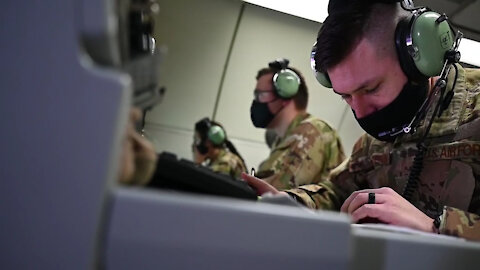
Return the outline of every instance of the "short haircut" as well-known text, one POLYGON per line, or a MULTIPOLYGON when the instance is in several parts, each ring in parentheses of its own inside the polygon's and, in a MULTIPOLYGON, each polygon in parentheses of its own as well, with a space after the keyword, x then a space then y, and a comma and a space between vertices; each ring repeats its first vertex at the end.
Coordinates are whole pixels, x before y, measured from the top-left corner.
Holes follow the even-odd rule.
MULTIPOLYGON (((298 75, 300 79, 300 83, 298 91, 296 95, 290 98, 294 100, 295 106, 298 109, 302 110, 306 109, 306 108, 308 104, 308 88, 307 88, 305 80, 303 76, 296 68, 289 67, 287 68, 293 71, 298 75)), ((257 81, 260 77, 261 77, 268 74, 275 74, 278 70, 268 67, 267 68, 263 68, 259 70, 256 76, 257 81)), ((273 85, 273 80, 272 82, 272 87, 273 85)))
POLYGON ((387 56, 396 57, 395 40, 395 31, 397 23, 403 18, 407 17, 409 13, 400 8, 398 3, 385 4, 366 1, 352 1, 349 5, 329 15, 320 29, 317 38, 317 49, 315 53, 315 64, 317 71, 326 73, 328 69, 335 66, 345 59, 355 48, 362 39, 365 38, 377 46, 379 56, 387 56))

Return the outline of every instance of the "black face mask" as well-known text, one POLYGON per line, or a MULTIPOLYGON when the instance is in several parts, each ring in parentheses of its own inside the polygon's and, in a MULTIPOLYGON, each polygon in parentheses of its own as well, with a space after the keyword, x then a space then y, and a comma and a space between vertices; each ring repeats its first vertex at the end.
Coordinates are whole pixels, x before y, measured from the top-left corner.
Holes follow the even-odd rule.
POLYGON ((266 128, 271 121, 272 121, 275 115, 270 111, 268 107, 268 103, 262 103, 255 100, 253 100, 250 110, 251 114, 251 119, 254 126, 258 128, 266 128))
POLYGON ((354 111, 353 112, 356 119, 360 126, 369 134, 379 140, 391 142, 395 140, 396 137, 402 133, 395 135, 391 135, 396 131, 400 130, 410 122, 419 110, 427 95, 428 85, 428 79, 420 84, 417 85, 407 82, 398 96, 387 106, 363 118, 357 118, 354 111))

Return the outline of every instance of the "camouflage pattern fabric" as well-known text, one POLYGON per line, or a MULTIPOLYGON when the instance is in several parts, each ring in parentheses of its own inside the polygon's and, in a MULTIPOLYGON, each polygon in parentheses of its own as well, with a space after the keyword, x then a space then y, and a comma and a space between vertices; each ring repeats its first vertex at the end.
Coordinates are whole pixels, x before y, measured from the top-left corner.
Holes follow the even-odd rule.
MULTIPOLYGON (((440 226, 440 233, 449 234, 469 239, 480 240, 480 91, 480 69, 464 69, 458 66, 458 78, 455 86, 453 98, 449 106, 440 117, 435 119, 430 132, 425 142, 428 148, 424 160, 418 188, 415 192, 411 201, 419 209, 432 218, 443 213, 444 217, 440 226)), ((423 121, 413 135, 402 135, 393 143, 381 142, 366 134, 361 137, 354 146, 351 157, 331 172, 330 179, 318 185, 308 185, 287 191, 310 208, 339 210, 344 201, 353 191, 370 188, 390 187, 399 194, 403 193, 417 149, 416 143, 424 133, 427 120, 423 121)), ((447 91, 452 87, 454 72, 450 72, 447 91)), ((428 112, 426 120, 431 118, 428 112)))
POLYGON ((292 188, 301 185, 320 182, 322 179, 326 179, 330 170, 338 166, 345 158, 342 145, 336 131, 323 121, 306 113, 298 115, 289 126, 284 137, 278 139, 273 143, 270 155, 260 166, 257 176, 268 182, 278 189, 281 190, 292 188))
POLYGON ((450 235, 457 236, 472 240, 480 240, 480 231, 479 227, 480 221, 480 216, 460 210, 455 208, 449 207, 445 207, 443 217, 447 221, 442 223, 440 229, 440 233, 450 235))
POLYGON ((241 172, 247 172, 246 166, 242 160, 238 156, 226 149, 221 149, 216 159, 210 160, 207 164, 207 166, 216 172, 227 174, 235 178, 240 178, 241 172))

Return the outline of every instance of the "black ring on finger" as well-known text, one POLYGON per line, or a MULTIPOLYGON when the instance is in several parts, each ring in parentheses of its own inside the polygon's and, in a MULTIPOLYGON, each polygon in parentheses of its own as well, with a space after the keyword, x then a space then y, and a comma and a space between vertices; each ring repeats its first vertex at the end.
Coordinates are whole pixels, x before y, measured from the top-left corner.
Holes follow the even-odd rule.
POLYGON ((368 200, 367 204, 375 204, 375 193, 368 193, 368 200))

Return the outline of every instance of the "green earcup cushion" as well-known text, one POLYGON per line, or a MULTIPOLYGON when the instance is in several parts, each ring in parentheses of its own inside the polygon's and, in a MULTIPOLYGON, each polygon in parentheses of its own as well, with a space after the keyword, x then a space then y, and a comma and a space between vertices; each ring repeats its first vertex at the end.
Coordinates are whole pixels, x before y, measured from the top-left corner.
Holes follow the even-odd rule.
POLYGON ((315 71, 315 76, 318 82, 323 86, 327 88, 332 88, 332 85, 329 77, 327 73, 323 73, 321 72, 315 71))
POLYGON ((411 34, 412 38, 413 46, 407 49, 414 62, 418 70, 424 75, 428 77, 439 75, 443 67, 445 60, 445 52, 452 48, 454 41, 454 35, 447 21, 446 20, 438 23, 435 21, 441 16, 435 12, 428 11, 417 17, 412 26, 411 34))
POLYGON ((316 44, 318 43, 316 42, 315 42, 312 48, 310 56, 310 62, 311 68, 314 73, 315 77, 320 84, 327 88, 332 88, 332 85, 329 77, 327 73, 325 73, 317 71, 315 64, 315 56, 317 48, 316 44))
POLYGON ((287 69, 283 69, 275 74, 273 78, 274 86, 276 90, 278 95, 283 98, 290 98, 296 95, 298 91, 300 83, 300 79, 298 75, 294 71, 287 69))
POLYGON ((221 127, 217 125, 213 125, 208 131, 208 133, 207 135, 209 140, 215 145, 219 145, 223 143, 225 141, 226 137, 225 131, 221 127))

